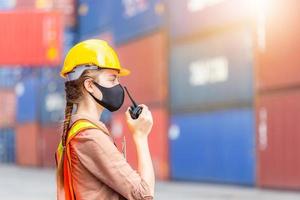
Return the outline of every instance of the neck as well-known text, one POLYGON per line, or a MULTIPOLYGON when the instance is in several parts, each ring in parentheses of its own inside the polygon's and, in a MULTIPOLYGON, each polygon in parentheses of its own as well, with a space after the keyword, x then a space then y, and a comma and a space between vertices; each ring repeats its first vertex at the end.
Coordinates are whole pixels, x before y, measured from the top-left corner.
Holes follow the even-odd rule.
POLYGON ((89 117, 94 119, 98 121, 100 121, 99 120, 104 109, 101 105, 99 105, 94 101, 91 99, 87 99, 89 100, 84 100, 77 104, 77 107, 76 114, 80 114, 89 116, 89 117))

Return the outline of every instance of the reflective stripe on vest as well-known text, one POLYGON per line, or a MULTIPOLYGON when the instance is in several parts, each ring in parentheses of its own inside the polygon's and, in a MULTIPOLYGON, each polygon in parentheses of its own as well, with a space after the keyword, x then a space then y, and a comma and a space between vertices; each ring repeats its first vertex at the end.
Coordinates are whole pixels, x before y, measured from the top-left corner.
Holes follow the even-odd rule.
POLYGON ((75 200, 75 195, 72 183, 71 158, 69 144, 72 139, 80 132, 84 130, 91 129, 100 129, 100 127, 96 126, 96 125, 89 121, 84 119, 80 119, 73 123, 73 124, 69 130, 68 130, 66 143, 65 150, 63 149, 62 140, 59 144, 55 155, 57 168, 59 166, 62 161, 63 161, 64 184, 65 200, 75 200), (64 153, 64 159, 62 160, 62 156, 64 153))

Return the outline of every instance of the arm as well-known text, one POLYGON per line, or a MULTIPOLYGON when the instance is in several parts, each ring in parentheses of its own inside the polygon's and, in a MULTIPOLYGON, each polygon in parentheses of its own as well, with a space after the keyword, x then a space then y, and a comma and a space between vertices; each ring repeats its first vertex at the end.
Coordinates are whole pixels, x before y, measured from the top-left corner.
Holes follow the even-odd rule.
POLYGON ((126 114, 127 122, 130 129, 132 133, 134 144, 135 142, 137 152, 138 166, 138 171, 142 178, 146 181, 149 186, 151 193, 152 196, 154 196, 155 180, 154 170, 148 144, 148 135, 149 135, 152 128, 153 122, 152 116, 147 106, 142 104, 143 110, 138 119, 133 120, 130 116, 129 109, 130 108, 127 109, 126 114))
POLYGON ((146 138, 144 139, 134 139, 136 147, 137 152, 138 166, 138 171, 142 178, 146 181, 149 186, 150 190, 152 196, 154 196, 155 178, 154 173, 153 166, 150 153, 149 150, 148 143, 148 139, 146 138))

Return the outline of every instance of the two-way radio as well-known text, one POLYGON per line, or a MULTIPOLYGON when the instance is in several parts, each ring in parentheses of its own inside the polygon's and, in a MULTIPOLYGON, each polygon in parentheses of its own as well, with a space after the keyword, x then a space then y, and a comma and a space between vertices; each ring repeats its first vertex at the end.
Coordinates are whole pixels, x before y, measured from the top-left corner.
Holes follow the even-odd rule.
POLYGON ((129 112, 132 118, 133 119, 137 119, 141 113, 143 108, 142 107, 137 105, 137 103, 133 100, 126 87, 124 87, 126 92, 128 95, 133 105, 131 106, 130 107, 129 112))

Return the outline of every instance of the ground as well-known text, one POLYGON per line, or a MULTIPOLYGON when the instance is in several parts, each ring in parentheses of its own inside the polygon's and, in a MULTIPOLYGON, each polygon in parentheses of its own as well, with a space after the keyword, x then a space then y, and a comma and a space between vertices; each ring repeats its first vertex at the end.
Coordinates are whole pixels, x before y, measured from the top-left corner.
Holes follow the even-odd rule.
MULTIPOLYGON (((157 182, 155 198, 157 200, 300 200, 300 192, 271 190, 265 190, 254 188, 241 187, 235 186, 195 183, 173 182, 157 182)), ((0 199, 11 200, 55 200, 55 171, 52 169, 47 169, 29 168, 19 167, 12 165, 0 165, 0 199)))

